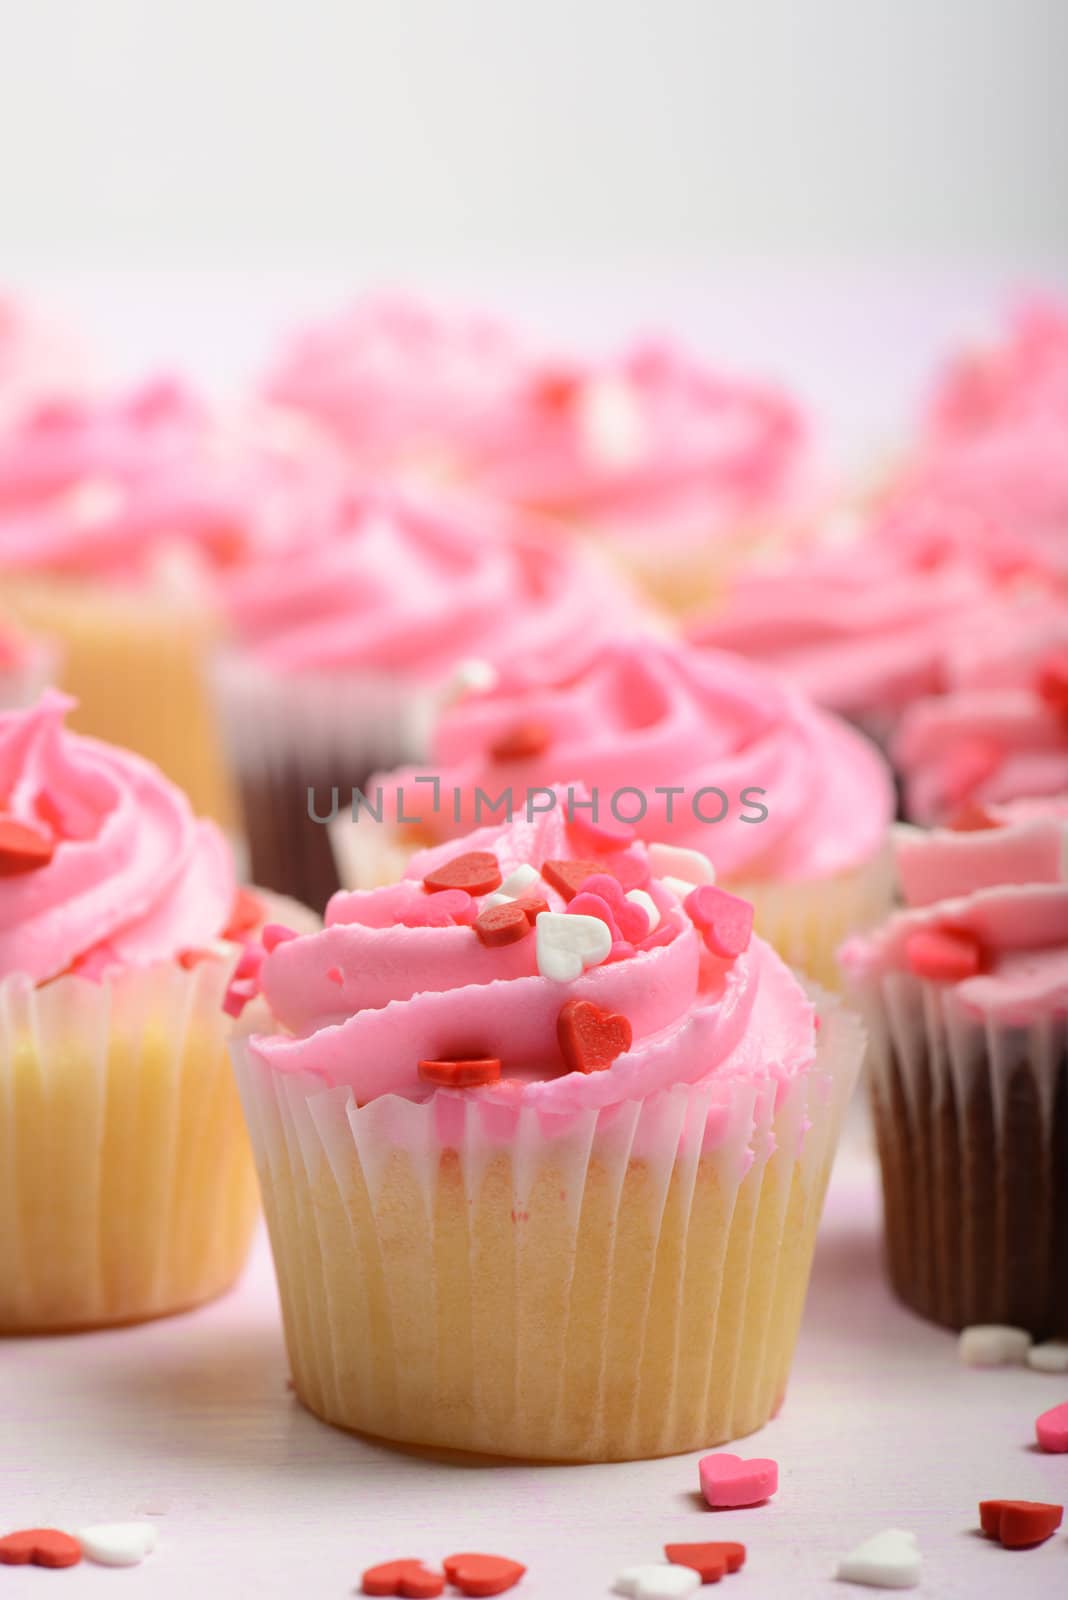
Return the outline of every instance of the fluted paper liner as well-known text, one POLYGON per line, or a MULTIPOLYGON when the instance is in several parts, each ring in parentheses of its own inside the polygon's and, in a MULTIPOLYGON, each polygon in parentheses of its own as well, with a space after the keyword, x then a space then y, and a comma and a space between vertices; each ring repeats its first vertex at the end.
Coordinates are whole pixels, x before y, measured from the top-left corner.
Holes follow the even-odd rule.
POLYGON ((330 1423, 395 1440, 514 1456, 582 1460, 630 1459, 707 1447, 759 1428, 782 1400, 803 1303, 817 1224, 841 1118, 858 1069, 863 1036, 856 1019, 826 1000, 814 1068, 782 1089, 777 1109, 773 1080, 677 1085, 642 1100, 561 1117, 529 1107, 495 1110, 477 1098, 444 1089, 422 1104, 387 1095, 358 1108, 348 1088, 327 1088, 314 1076, 271 1072, 241 1040, 232 1049, 263 1191, 295 1384, 303 1403, 330 1423))
POLYGON ((0 1333, 73 1329, 134 1321, 184 1309, 219 1294, 232 1282, 244 1261, 258 1209, 255 1176, 226 1048, 233 1024, 220 1009, 234 961, 219 960, 184 969, 175 961, 123 972, 98 983, 70 975, 38 987, 19 974, 0 981, 0 1333))
MULTIPOLYGON (((754 928, 788 962, 830 991, 841 988, 836 953, 847 936, 878 924, 890 912, 893 896, 893 872, 888 842, 871 860, 851 870, 822 879, 790 883, 721 878, 723 886, 754 904, 754 928)), ((344 808, 328 830, 342 888, 368 889, 399 880, 418 844, 401 829, 386 822, 379 824, 363 810, 353 822, 350 808, 344 808)), ((710 829, 709 854, 714 859, 714 830, 710 829)))
POLYGON ((965 1013, 953 986, 926 981, 905 972, 868 977, 855 996, 870 1021, 872 1092, 883 1187, 888 1271, 897 1296, 921 1315, 953 1329, 984 1322, 1021 1326, 1038 1338, 1068 1335, 1068 1017, 1048 1015, 1026 1026, 1010 1026, 992 1017, 965 1013))

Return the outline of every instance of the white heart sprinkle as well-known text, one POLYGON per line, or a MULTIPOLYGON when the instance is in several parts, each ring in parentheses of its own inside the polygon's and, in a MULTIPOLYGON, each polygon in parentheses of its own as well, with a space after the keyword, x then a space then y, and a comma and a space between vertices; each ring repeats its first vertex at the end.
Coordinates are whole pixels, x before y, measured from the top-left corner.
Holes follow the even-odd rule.
POLYGON ((568 982, 580 977, 585 969, 603 962, 611 951, 611 933, 606 922, 597 917, 549 912, 541 912, 536 919, 536 959, 540 975, 562 982, 568 982))
POLYGON ((1054 1340, 1031 1346, 1027 1356, 1028 1365, 1038 1371, 1054 1373, 1068 1373, 1068 1341, 1054 1340))
POLYGON ((958 1345, 959 1359, 966 1365, 986 1367, 1026 1364, 1032 1343, 1031 1336, 1024 1330, 1009 1325, 972 1325, 961 1332, 958 1345))
POLYGON ((540 874, 532 865, 524 863, 517 866, 502 882, 499 892, 508 897, 515 897, 521 894, 534 883, 539 880, 540 874))
POLYGON ((684 902, 697 885, 689 881, 671 876, 666 876, 658 880, 668 891, 676 896, 680 902, 684 902))
POLYGON ((489 662, 480 658, 469 658, 458 663, 442 694, 442 698, 446 704, 451 704, 473 693, 490 692, 496 687, 499 676, 496 668, 489 662))
POLYGON ((131 1566, 140 1563, 156 1546, 157 1533, 154 1525, 145 1521, 97 1525, 79 1530, 76 1535, 84 1553, 91 1561, 108 1566, 131 1566))
POLYGON ((674 1597, 692 1595, 701 1585, 701 1577, 695 1569, 675 1564, 654 1564, 650 1563, 631 1567, 620 1573, 615 1581, 614 1588, 617 1593, 640 1600, 674 1600, 674 1597))
POLYGON ((877 1534, 860 1545, 838 1563, 835 1575, 837 1579, 882 1588, 911 1588, 919 1584, 921 1573, 921 1557, 915 1534, 905 1530, 890 1529, 877 1534))
POLYGON ((640 889, 634 889, 625 894, 628 900, 645 910, 649 920, 648 933, 654 931, 659 924, 661 919, 660 913, 653 899, 649 893, 640 889))
POLYGON ((501 891, 496 891, 486 896, 485 900, 483 903, 485 907, 491 907, 503 904, 513 903, 515 896, 501 891))
POLYGON ((649 845, 647 854, 651 873, 655 878, 672 877, 681 879, 694 886, 706 883, 714 884, 716 880, 715 869, 710 859, 701 852, 693 849, 657 843, 649 845))

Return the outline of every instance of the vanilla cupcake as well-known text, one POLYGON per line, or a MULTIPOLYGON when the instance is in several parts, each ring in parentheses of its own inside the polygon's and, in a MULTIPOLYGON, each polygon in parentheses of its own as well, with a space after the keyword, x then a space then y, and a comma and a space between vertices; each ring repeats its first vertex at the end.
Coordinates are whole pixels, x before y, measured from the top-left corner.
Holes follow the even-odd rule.
MULTIPOLYGON (((255 1182, 225 1044, 252 989, 252 975, 263 951, 249 944, 269 913, 265 902, 238 889, 228 848, 214 824, 197 821, 184 796, 140 758, 63 730, 68 700, 49 692, 34 708, 0 715, 0 1061, 0 1333, 59 1331, 135 1321, 185 1309, 223 1292, 241 1269, 257 1212, 255 1182)), ((311 925, 298 908, 285 907, 285 921, 311 925)))
POLYGON ((971 814, 966 831, 901 829, 898 856, 906 908, 869 936, 850 940, 841 953, 849 987, 871 1030, 871 1082, 884 1194, 887 1257, 891 1282, 901 1300, 927 1318, 953 1328, 991 1323, 1022 1327, 1041 1340, 1068 1332, 1068 799, 1056 804, 1030 802, 971 814))
POLYGON ((773 950, 751 934, 751 907, 721 889, 664 880, 655 848, 636 842, 615 853, 610 873, 591 873, 565 790, 554 790, 527 815, 415 857, 402 883, 333 899, 323 933, 279 944, 259 971, 265 997, 288 1031, 235 1043, 234 1052, 267 1210, 296 1392, 315 1413, 334 1424, 409 1443, 556 1460, 617 1460, 704 1448, 757 1429, 781 1404, 804 1298, 815 1232, 838 1128, 863 1047, 859 1028, 832 1003, 810 999, 773 950))
POLYGON ((757 929, 783 956, 830 988, 836 981, 835 951, 846 934, 879 920, 889 908, 891 881, 887 844, 894 803, 892 778, 880 754, 861 734, 748 662, 726 654, 646 639, 604 644, 577 674, 473 692, 443 711, 435 726, 427 766, 373 776, 355 807, 347 806, 331 827, 343 879, 349 887, 367 887, 398 875, 407 856, 419 845, 454 838, 514 806, 540 785, 571 782, 586 786, 597 809, 587 822, 589 857, 605 859, 632 836, 678 850, 682 872, 700 870, 754 904, 757 929))
POLYGON ((526 520, 454 500, 417 498, 390 490, 369 489, 344 495, 302 544, 267 555, 236 572, 225 593, 234 645, 217 662, 215 682, 221 721, 240 788, 255 880, 321 909, 339 883, 325 825, 375 769, 424 758, 433 715, 469 658, 510 684, 578 667, 600 640, 643 621, 630 594, 577 553, 545 537, 526 520))

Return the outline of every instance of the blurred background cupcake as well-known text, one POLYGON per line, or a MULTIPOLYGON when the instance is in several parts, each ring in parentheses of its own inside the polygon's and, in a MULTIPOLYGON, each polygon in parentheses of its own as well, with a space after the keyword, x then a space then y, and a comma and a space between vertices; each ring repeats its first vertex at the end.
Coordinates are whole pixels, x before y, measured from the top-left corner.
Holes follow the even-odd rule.
POLYGON ((553 671, 575 671, 602 639, 643 624, 639 606, 622 584, 591 563, 582 552, 547 539, 535 525, 475 503, 419 499, 386 488, 343 494, 304 542, 247 563, 226 586, 227 620, 235 642, 217 661, 215 684, 222 727, 240 790, 254 878, 320 909, 339 883, 325 824, 375 769, 426 758, 432 716, 466 662, 475 660, 474 676, 519 684, 553 671))
POLYGON ((1068 1335, 1068 878, 1068 795, 1059 800, 992 808, 957 831, 902 828, 898 843, 899 876, 906 907, 873 933, 847 942, 841 954, 849 991, 859 1004, 871 1032, 871 1084, 884 1197, 886 1248, 891 1281, 900 1299, 924 1316, 952 1328, 991 1323, 1024 1328, 1040 1339, 1068 1335))
MULTIPOLYGON (((311 920, 299 907, 275 905, 238 887, 229 848, 215 824, 197 820, 187 800, 158 770, 134 755, 64 730, 69 700, 49 692, 34 707, 0 714, 0 1190, 0 1332, 57 1331, 128 1322, 182 1310, 223 1292, 241 1270, 257 1213, 255 1180, 227 1055, 226 1041, 251 994, 249 979, 264 951, 251 944, 270 915, 308 929, 311 920)), ((253 1007, 245 1025, 264 1024, 266 1013, 253 1007)))
POLYGON ((89 385, 90 362, 74 338, 36 308, 0 287, 0 429, 6 428, 32 410, 38 403, 79 394, 89 385))
POLYGON ((893 813, 893 785, 880 753, 856 731, 750 663, 728 654, 646 639, 604 644, 576 673, 562 674, 556 661, 539 680, 473 691, 442 711, 432 730, 428 765, 375 775, 367 784, 367 799, 386 815, 380 827, 369 810, 343 811, 331 828, 345 880, 350 888, 388 880, 417 846, 456 837, 502 812, 501 796, 518 811, 531 791, 551 783, 580 783, 596 798, 597 812, 589 825, 588 856, 608 859, 632 835, 679 851, 679 877, 687 876, 686 858, 697 852, 697 869, 754 904, 757 928, 785 957, 828 985, 836 982, 835 951, 846 933, 878 921, 890 906, 888 830, 893 813), (402 826, 396 819, 400 796, 405 817, 420 819, 402 826))

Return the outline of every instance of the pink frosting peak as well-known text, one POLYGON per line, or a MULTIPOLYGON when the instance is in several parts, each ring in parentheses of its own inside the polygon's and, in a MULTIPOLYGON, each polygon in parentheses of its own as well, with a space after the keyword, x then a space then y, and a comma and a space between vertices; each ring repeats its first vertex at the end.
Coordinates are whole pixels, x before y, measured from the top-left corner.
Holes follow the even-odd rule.
POLYGON ((479 820, 480 794, 494 797, 510 785, 518 795, 535 785, 579 781, 597 798, 600 811, 632 819, 640 838, 701 850, 724 876, 749 880, 819 878, 863 863, 877 854, 893 812, 893 789, 884 760, 866 739, 765 672, 734 656, 653 640, 605 643, 577 674, 471 694, 443 712, 433 732, 428 772, 438 777, 443 801, 434 807, 431 787, 414 783, 415 770, 372 778, 366 789, 403 790, 405 815, 420 815, 431 836, 456 837, 479 820))
POLYGON ((367 489, 341 497, 313 540, 269 555, 237 574, 226 590, 226 601, 237 637, 265 666, 295 672, 398 674, 428 687, 440 684, 461 660, 477 656, 514 678, 580 663, 600 638, 637 619, 634 603, 619 583, 521 520, 471 504, 421 500, 389 490, 367 489))
POLYGON ((907 906, 872 934, 850 938, 839 953, 843 968, 853 982, 910 970, 910 942, 918 933, 944 932, 973 941, 979 952, 979 971, 953 984, 953 999, 964 1012, 1022 1028, 1044 1016, 1068 1013, 1068 800, 1041 805, 991 807, 985 825, 970 830, 899 828, 896 840, 898 872, 907 906))
POLYGON ((18 825, 44 840, 50 858, 30 870, 0 871, 0 977, 17 972, 38 983, 72 970, 96 977, 116 965, 143 965, 212 943, 226 928, 235 899, 234 869, 228 848, 215 824, 195 820, 185 796, 148 763, 130 753, 65 731, 63 721, 74 702, 49 690, 31 710, 0 713, 0 861, 4 860, 4 823, 18 825))
POLYGON ((953 443, 1028 423, 1037 417, 1056 416, 1068 420, 1068 304, 1036 300, 1017 308, 1002 343, 974 346, 956 355, 940 378, 930 405, 929 432, 936 444, 953 443))
POLYGON ((556 805, 416 856, 403 883, 372 891, 337 895, 330 904, 323 932, 281 944, 262 965, 261 983, 272 1009, 298 1037, 260 1037, 252 1043, 256 1055, 277 1072, 314 1072, 330 1085, 348 1085, 360 1104, 389 1093, 420 1101, 436 1091, 419 1076, 418 1062, 457 1056, 497 1057, 502 1069, 500 1081, 461 1092, 513 1109, 522 1104, 564 1113, 636 1099, 676 1083, 754 1079, 774 1087, 812 1064, 815 1038, 812 1007, 780 959, 758 938, 732 961, 710 954, 676 893, 651 875, 644 844, 626 846, 629 870, 643 879, 660 921, 638 944, 613 945, 611 956, 567 981, 542 974, 537 952, 542 927, 505 946, 485 946, 460 902, 446 923, 420 921, 417 908, 439 899, 422 888, 422 879, 467 851, 494 855, 506 882, 518 866, 534 868, 537 893, 564 924, 565 902, 542 872, 546 862, 582 860, 587 852, 572 836, 565 790, 556 790, 556 805), (583 1000, 630 1023, 633 1042, 605 1071, 568 1071, 557 1035, 561 1009, 569 1000, 583 1000))

